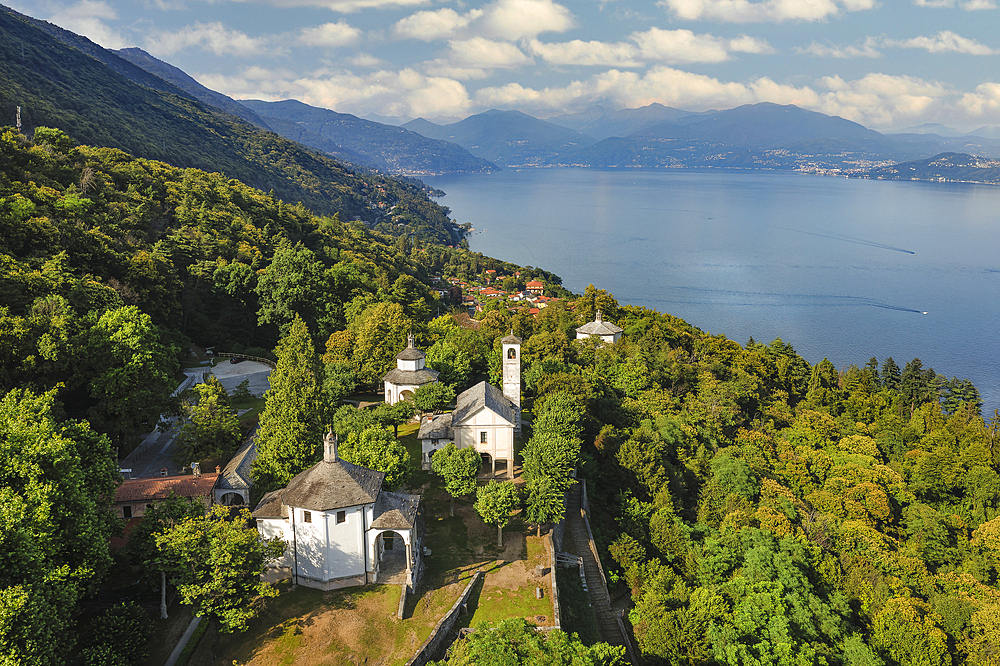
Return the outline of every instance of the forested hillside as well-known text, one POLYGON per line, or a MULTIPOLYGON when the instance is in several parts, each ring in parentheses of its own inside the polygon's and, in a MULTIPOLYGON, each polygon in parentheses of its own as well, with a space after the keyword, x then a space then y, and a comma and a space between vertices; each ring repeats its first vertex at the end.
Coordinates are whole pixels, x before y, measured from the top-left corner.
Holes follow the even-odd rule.
POLYGON ((448 210, 431 202, 419 184, 352 168, 194 98, 188 93, 79 36, 47 25, 48 32, 37 26, 40 22, 0 7, 0 124, 13 124, 19 105, 24 132, 29 135, 37 126, 58 127, 82 143, 121 149, 135 156, 161 160, 177 166, 221 172, 252 187, 274 193, 276 197, 292 205, 302 202, 309 210, 324 215, 338 214, 345 220, 361 219, 398 235, 412 235, 443 244, 458 245, 463 233, 448 219, 448 210))

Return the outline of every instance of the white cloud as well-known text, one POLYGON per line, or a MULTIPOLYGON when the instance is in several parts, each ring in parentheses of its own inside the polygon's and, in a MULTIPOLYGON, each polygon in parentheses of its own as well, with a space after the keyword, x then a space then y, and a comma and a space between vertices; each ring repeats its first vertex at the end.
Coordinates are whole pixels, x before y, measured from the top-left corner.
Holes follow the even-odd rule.
POLYGON ((872 9, 876 0, 762 0, 758 1, 744 0, 659 0, 657 4, 666 7, 678 18, 685 20, 709 20, 738 23, 757 22, 815 21, 839 14, 844 11, 860 11, 872 9))
POLYGON ((174 32, 161 32, 150 35, 146 40, 146 49, 157 56, 167 56, 192 47, 207 50, 219 55, 255 55, 267 50, 270 37, 251 37, 242 32, 228 29, 220 22, 190 24, 174 32))
POLYGON ((942 84, 907 76, 894 76, 877 73, 871 73, 858 80, 846 81, 837 76, 823 78, 820 82, 828 91, 820 95, 820 102, 816 110, 850 119, 869 127, 888 127, 895 126, 924 118, 942 104, 950 94, 950 90, 942 84))
POLYGON ((950 52, 974 55, 995 55, 997 51, 975 40, 962 37, 954 32, 946 30, 940 32, 933 36, 929 37, 922 36, 906 40, 886 40, 884 45, 902 48, 916 48, 923 49, 931 53, 941 53, 950 52))
POLYGON ((558 65, 638 67, 641 63, 637 47, 631 44, 575 40, 559 43, 544 43, 532 39, 528 46, 529 52, 539 57, 549 64, 558 65))
POLYGON ((370 54, 359 53, 350 58, 349 62, 352 66, 369 69, 383 66, 383 61, 380 59, 370 54))
POLYGON ((499 39, 514 40, 534 37, 545 32, 564 32, 574 26, 573 17, 567 8, 550 0, 499 0, 485 8, 485 14, 481 20, 483 28, 488 35, 499 39))
POLYGON ((431 0, 234 0, 238 2, 245 2, 253 4, 263 4, 280 8, 314 7, 323 8, 342 13, 350 13, 366 9, 380 9, 419 6, 428 4, 431 0))
MULTIPOLYGON (((104 47, 110 49, 118 49, 127 46, 128 42, 119 31, 108 26, 105 21, 118 19, 115 9, 108 3, 100 0, 83 0, 71 5, 58 7, 47 19, 65 29, 84 36, 104 47)), ((23 10, 26 14, 34 16, 36 11, 30 10, 23 10)))
POLYGON ((867 37, 863 43, 856 45, 849 45, 841 46, 829 44, 823 45, 814 41, 807 47, 798 47, 794 49, 796 53, 818 57, 847 58, 878 58, 883 55, 879 49, 879 40, 874 37, 867 37))
POLYGON ((974 118, 989 115, 995 118, 1000 117, 1000 83, 989 82, 977 86, 974 92, 964 94, 958 103, 958 107, 974 118))
POLYGON ((730 51, 754 54, 773 54, 777 51, 765 40, 743 35, 739 37, 729 40, 728 46, 730 51))
POLYGON ((689 30, 665 30, 655 27, 641 33, 633 33, 630 37, 637 45, 643 58, 648 61, 667 63, 722 62, 729 59, 726 42, 711 35, 697 35, 689 30))
POLYGON ((322 25, 302 29, 299 35, 298 42, 308 46, 335 48, 349 45, 357 42, 361 37, 361 31, 343 21, 335 23, 326 23, 322 25))
MULTIPOLYGON (((996 9, 998 5, 992 0, 966 0, 965 2, 957 3, 963 10, 970 11, 996 9)), ((951 8, 956 6, 956 0, 914 0, 914 4, 918 6, 932 8, 951 8)))
POLYGON ((645 63, 669 64, 692 63, 716 63, 728 60, 731 52, 742 52, 759 54, 774 53, 773 49, 767 41, 745 36, 727 40, 708 34, 696 34, 689 30, 666 30, 655 27, 643 32, 635 32, 628 36, 629 42, 609 43, 605 42, 576 40, 560 43, 543 43, 533 39, 529 44, 529 51, 551 64, 558 65, 629 67, 638 67, 645 63))
POLYGON ((877 37, 868 36, 862 44, 843 46, 839 45, 812 43, 807 47, 799 47, 794 49, 796 53, 820 57, 847 58, 875 58, 883 56, 880 49, 892 48, 923 49, 931 53, 944 53, 949 52, 973 55, 995 55, 997 51, 975 40, 965 38, 950 31, 942 31, 931 37, 923 36, 901 40, 890 39, 885 36, 877 37))
POLYGON ((198 80, 208 87, 241 99, 255 98, 273 100, 298 99, 308 104, 347 113, 364 114, 373 112, 386 116, 436 116, 455 113, 465 113, 470 105, 468 93, 460 82, 443 77, 429 77, 409 68, 397 72, 382 70, 363 75, 341 70, 324 70, 313 72, 306 76, 297 76, 290 71, 249 68, 236 77, 213 75, 198 76, 198 80))
POLYGON ((450 50, 448 62, 458 67, 479 68, 483 69, 502 68, 506 69, 515 68, 532 63, 531 59, 512 43, 490 40, 480 37, 476 37, 466 40, 454 40, 449 42, 450 50))
POLYGON ((460 29, 465 27, 472 21, 483 15, 483 10, 479 9, 471 10, 463 15, 450 8, 444 8, 436 11, 422 11, 400 20, 393 26, 393 34, 399 38, 408 38, 426 41, 433 41, 452 36, 460 29))

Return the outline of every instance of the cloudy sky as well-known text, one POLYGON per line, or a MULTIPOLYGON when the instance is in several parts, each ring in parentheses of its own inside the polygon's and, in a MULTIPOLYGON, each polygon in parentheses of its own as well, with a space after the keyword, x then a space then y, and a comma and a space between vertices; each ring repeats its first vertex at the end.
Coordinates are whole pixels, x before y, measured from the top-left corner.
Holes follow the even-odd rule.
POLYGON ((688 110, 723 108, 764 101, 789 104, 845 117, 877 129, 897 129, 935 122, 963 130, 1000 123, 1000 11, 995 0, 153 0, 0 0, 14 9, 84 35, 107 48, 137 46, 184 70, 206 86, 235 97, 274 100, 293 98, 341 112, 370 115, 459 119, 491 108, 517 109, 542 118, 591 107, 632 108, 655 102, 688 110))

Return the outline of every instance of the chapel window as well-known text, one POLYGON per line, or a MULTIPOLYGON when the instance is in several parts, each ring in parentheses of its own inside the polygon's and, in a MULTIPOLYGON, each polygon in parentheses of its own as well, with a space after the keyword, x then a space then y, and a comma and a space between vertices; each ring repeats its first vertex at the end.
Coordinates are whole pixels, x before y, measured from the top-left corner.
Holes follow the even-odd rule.
POLYGON ((306 523, 311 523, 312 521, 311 511, 303 511, 303 521, 306 523))
POLYGON ((483 444, 487 444, 488 442, 488 433, 485 431, 481 431, 480 434, 480 443, 483 444))
POLYGON ((338 524, 346 522, 346 511, 338 511, 336 515, 336 523, 338 524))

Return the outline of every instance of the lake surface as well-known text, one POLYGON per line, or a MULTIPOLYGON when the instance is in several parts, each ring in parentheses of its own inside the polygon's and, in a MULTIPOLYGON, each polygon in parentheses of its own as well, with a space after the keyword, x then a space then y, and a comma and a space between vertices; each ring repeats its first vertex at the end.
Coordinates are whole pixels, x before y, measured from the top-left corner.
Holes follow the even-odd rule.
POLYGON ((589 283, 614 293, 619 302, 645 306, 683 318, 699 328, 744 343, 751 337, 763 343, 780 336, 813 365, 827 356, 838 368, 892 356, 901 368, 915 356, 942 375, 971 379, 982 393, 985 417, 1000 405, 1000 186, 857 180, 774 172, 541 169, 424 178, 425 182, 448 193, 439 202, 451 208, 453 219, 476 227, 469 240, 472 249, 513 263, 542 267, 561 276, 567 289, 581 293, 589 283))

